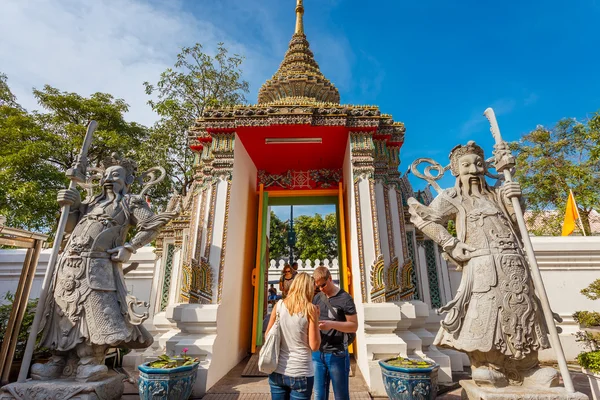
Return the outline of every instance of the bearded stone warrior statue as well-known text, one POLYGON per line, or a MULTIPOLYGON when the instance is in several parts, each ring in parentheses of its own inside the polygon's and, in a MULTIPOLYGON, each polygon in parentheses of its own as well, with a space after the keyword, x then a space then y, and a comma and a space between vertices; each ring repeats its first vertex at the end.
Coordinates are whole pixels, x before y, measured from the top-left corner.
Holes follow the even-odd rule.
POLYGON ((32 378, 41 380, 73 377, 80 381, 95 381, 103 379, 107 372, 104 360, 107 349, 113 347, 145 348, 152 344, 152 337, 141 324, 148 316, 136 314, 132 308, 142 303, 127 294, 121 263, 127 262, 136 250, 148 243, 159 233, 160 228, 176 216, 177 212, 154 214, 142 196, 128 193, 130 185, 135 181, 137 165, 132 160, 119 158, 114 154, 102 163, 103 171, 100 181, 101 193, 82 202, 78 191, 73 189, 60 190, 57 197, 59 205, 72 205, 66 231, 71 233, 59 257, 45 305, 41 325, 43 332, 41 345, 50 349, 54 354, 47 364, 33 364, 31 371, 32 378), (126 243, 127 234, 131 226, 136 227, 135 235, 126 243))
POLYGON ((433 344, 467 353, 471 362, 473 382, 480 386, 502 387, 508 385, 521 385, 547 387, 558 386, 558 374, 553 368, 539 368, 538 351, 550 347, 547 336, 548 332, 539 300, 535 294, 510 198, 522 196, 520 186, 515 182, 506 182, 500 187, 491 187, 485 181, 486 165, 483 149, 470 140, 467 145, 455 147, 450 154, 451 172, 456 178, 456 186, 442 191, 427 207, 413 198, 408 199, 411 221, 426 235, 442 247, 448 260, 457 265, 463 272, 461 282, 454 299, 439 310, 446 314, 433 344), (449 220, 455 220, 457 237, 452 236, 446 228, 449 220))

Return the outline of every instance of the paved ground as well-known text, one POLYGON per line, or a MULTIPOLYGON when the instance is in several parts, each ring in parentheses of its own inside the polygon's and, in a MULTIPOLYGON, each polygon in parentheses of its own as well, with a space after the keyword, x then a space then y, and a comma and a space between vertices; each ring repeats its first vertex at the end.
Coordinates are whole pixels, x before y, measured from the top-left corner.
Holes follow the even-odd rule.
MULTIPOLYGON (((268 381, 266 377, 240 377, 247 363, 247 358, 233 369, 223 378, 204 396, 203 400, 270 400, 270 395, 268 381)), ((352 360, 352 369, 354 373, 350 380, 350 388, 351 394, 350 399, 355 400, 370 400, 371 398, 368 393, 368 389, 360 372, 357 368, 355 362, 352 360)), ((591 393, 588 381, 587 376, 583 374, 577 365, 569 365, 574 385, 576 390, 585 394, 591 397, 591 393)), ((125 383, 125 393, 121 400, 139 400, 137 393, 137 385, 133 381, 137 381, 137 375, 132 371, 128 371, 132 376, 132 383, 125 383)), ((438 396, 438 400, 461 400, 461 389, 457 388, 449 391, 438 396)), ((458 374, 454 376, 455 380, 468 378, 468 374, 458 374)), ((333 399, 332 395, 329 399, 333 399)))

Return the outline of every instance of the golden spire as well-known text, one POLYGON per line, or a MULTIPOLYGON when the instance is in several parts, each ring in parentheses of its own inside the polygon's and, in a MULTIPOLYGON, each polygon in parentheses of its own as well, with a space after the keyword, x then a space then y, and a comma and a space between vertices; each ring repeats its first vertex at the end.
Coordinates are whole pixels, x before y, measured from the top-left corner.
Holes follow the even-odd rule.
POLYGON ((303 4, 303 0, 297 0, 296 11, 296 21, 295 34, 304 34, 303 18, 304 10, 303 4))
POLYGON ((290 97, 302 97, 311 98, 321 102, 340 103, 339 92, 331 82, 322 74, 310 48, 304 32, 303 17, 304 11, 303 0, 296 0, 296 22, 295 31, 281 65, 272 78, 266 81, 259 90, 258 103, 267 103, 290 97))

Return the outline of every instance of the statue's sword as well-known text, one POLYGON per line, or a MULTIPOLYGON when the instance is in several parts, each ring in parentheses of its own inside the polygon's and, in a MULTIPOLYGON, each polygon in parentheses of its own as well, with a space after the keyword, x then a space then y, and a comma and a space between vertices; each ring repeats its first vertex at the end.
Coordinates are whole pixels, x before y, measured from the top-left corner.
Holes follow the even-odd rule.
MULTIPOLYGON (((518 198, 512 197, 511 202, 514 209, 518 225, 528 259, 535 288, 540 299, 543 312, 548 328, 552 346, 555 350, 557 359, 565 388, 570 393, 574 393, 575 391, 555 324, 554 319, 537 262, 518 198)), ((510 171, 515 165, 515 158, 510 152, 510 150, 504 150, 502 158, 496 161, 496 169, 498 173, 503 173, 506 182, 512 182, 512 176, 510 171)), ((494 138, 497 145, 504 144, 494 112, 492 108, 487 108, 484 113, 485 117, 490 121, 490 130, 494 138)))
MULTIPOLYGON (((51 254, 48 262, 34 318, 31 327, 18 378, 18 382, 23 382, 26 380, 30 365, 43 312, 58 255, 61 245, 70 210, 70 205, 64 205, 61 210, 61 214, 55 236, 51 254)), ((85 182, 86 178, 85 176, 88 162, 87 157, 93 134, 97 127, 97 122, 93 120, 87 124, 87 130, 81 150, 77 158, 72 167, 65 173, 71 181, 69 185, 69 189, 76 189, 77 183, 85 182)))

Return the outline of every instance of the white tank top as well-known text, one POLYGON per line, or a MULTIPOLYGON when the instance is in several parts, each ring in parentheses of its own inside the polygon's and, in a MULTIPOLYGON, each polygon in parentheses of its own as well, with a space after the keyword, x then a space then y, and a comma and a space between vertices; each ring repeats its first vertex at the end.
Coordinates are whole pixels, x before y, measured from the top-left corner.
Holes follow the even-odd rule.
POLYGON ((307 316, 302 316, 298 314, 291 316, 287 308, 282 300, 277 306, 277 310, 280 314, 280 323, 281 343, 278 366, 275 372, 284 375, 292 377, 310 377, 314 376, 314 370, 312 360, 312 350, 310 349, 308 335, 308 321, 307 316))

